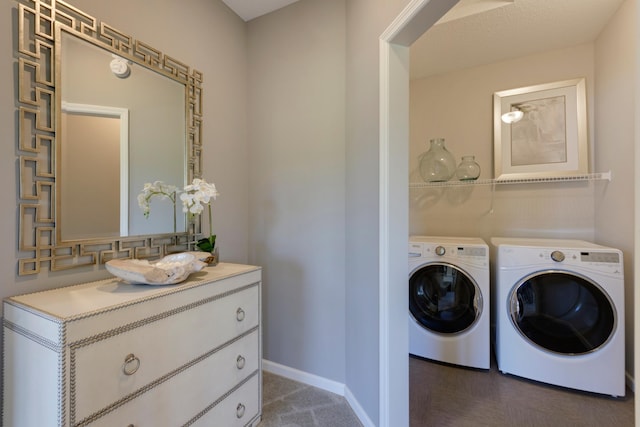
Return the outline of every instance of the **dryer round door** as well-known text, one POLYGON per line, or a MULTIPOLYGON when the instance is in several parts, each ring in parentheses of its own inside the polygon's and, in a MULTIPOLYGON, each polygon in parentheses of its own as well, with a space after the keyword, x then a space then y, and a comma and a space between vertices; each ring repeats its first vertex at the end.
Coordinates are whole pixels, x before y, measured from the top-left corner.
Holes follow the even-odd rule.
POLYGON ((512 323, 524 338, 538 347, 556 353, 571 355, 583 354, 595 351, 607 343, 612 336, 616 327, 615 307, 606 292, 592 280, 574 273, 557 271, 538 272, 523 279, 512 289, 508 303, 512 323))
POLYGON ((480 289, 472 278, 462 270, 454 265, 443 263, 425 264, 409 276, 409 305, 410 311, 415 320, 426 329, 435 332, 446 334, 460 333, 475 324, 482 311, 482 295, 480 289))

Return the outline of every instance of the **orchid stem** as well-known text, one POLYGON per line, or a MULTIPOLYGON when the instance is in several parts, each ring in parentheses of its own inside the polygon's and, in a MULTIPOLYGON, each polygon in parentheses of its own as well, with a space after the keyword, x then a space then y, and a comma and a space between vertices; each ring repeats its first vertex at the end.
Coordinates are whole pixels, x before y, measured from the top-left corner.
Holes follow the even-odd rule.
POLYGON ((173 208, 173 231, 175 235, 177 231, 176 211, 176 192, 174 191, 172 196, 173 208))
MULTIPOLYGON (((211 203, 208 204, 209 223, 209 240, 211 241, 211 236, 213 235, 212 226, 212 218, 211 203)), ((213 249, 213 242, 210 243, 212 243, 212 251, 213 249)))

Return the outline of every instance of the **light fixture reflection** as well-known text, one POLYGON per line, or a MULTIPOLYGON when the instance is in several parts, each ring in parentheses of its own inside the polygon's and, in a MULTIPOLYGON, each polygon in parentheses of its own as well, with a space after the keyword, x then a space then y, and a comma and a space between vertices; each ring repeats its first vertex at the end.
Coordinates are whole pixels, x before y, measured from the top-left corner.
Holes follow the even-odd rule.
POLYGON ((112 54, 112 60, 110 63, 110 68, 114 75, 120 78, 126 78, 130 75, 132 62, 125 59, 117 55, 112 54))
POLYGON ((524 114, 521 110, 517 109, 514 110, 506 113, 501 116, 501 120, 505 123, 507 124, 511 124, 519 121, 523 118, 524 114))

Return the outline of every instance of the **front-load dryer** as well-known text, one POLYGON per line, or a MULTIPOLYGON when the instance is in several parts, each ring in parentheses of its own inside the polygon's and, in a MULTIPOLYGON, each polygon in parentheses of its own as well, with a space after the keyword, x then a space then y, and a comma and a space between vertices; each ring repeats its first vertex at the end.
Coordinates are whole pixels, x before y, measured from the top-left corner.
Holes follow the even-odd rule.
POLYGON ((410 236, 409 241, 409 353, 416 356, 447 363, 475 368, 490 369, 490 316, 489 303, 490 282, 489 247, 481 238, 442 237, 410 236))
POLYGON ((625 349, 623 256, 620 250, 576 240, 494 238, 491 241, 495 266, 495 283, 494 296, 496 336, 495 348, 498 368, 501 372, 563 387, 615 396, 625 396, 625 349))

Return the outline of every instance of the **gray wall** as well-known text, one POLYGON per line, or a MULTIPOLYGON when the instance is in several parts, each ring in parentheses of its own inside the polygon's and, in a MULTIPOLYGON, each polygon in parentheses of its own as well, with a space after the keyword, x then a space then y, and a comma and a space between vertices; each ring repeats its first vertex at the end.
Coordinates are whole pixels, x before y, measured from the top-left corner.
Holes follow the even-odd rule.
POLYGON ((379 37, 409 1, 403 0, 361 0, 337 1, 304 0, 249 23, 250 93, 250 132, 251 196, 250 243, 251 261, 265 266, 265 359, 343 382, 374 424, 378 424, 379 408, 379 223, 379 37))
POLYGON ((345 69, 345 0, 306 0, 248 22, 249 90, 250 262, 263 266, 264 358, 270 361, 339 382, 345 383, 345 69))
POLYGON ((605 189, 595 195, 595 240, 599 243, 621 249, 624 253, 625 273, 625 306, 626 358, 627 372, 635 379, 634 354, 635 337, 634 318, 635 308, 634 299, 638 274, 634 269, 634 260, 638 255, 634 246, 634 230, 638 230, 638 223, 634 221, 634 195, 636 191, 638 166, 633 154, 638 145, 639 136, 635 130, 638 107, 636 98, 638 89, 638 1, 626 0, 597 39, 595 49, 596 90, 595 95, 595 168, 599 170, 613 170, 613 180, 605 189))

